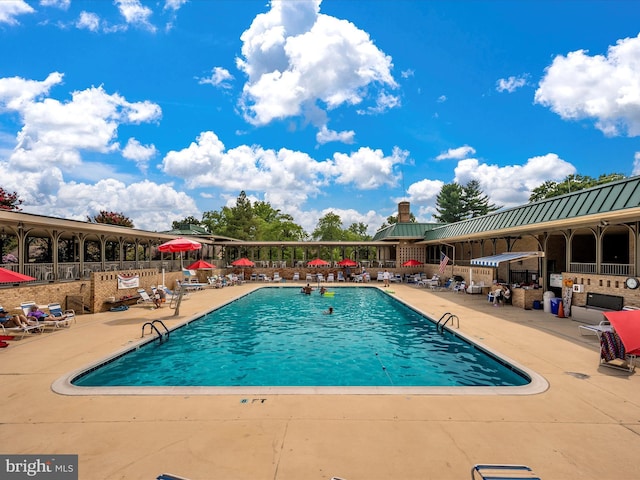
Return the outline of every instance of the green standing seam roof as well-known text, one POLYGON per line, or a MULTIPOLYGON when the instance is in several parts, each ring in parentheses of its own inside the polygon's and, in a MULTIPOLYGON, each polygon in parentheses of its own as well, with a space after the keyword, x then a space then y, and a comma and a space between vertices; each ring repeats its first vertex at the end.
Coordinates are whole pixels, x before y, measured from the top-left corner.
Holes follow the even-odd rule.
POLYGON ((376 232, 373 238, 374 241, 393 240, 401 238, 410 239, 422 239, 426 230, 428 231, 434 228, 442 226, 444 224, 430 223, 421 223, 409 222, 407 223, 397 223, 384 228, 376 232))
POLYGON ((636 176, 582 190, 497 212, 451 224, 435 227, 425 231, 423 239, 427 241, 441 240, 479 233, 537 224, 590 215, 604 214, 621 210, 640 207, 640 176, 636 176))

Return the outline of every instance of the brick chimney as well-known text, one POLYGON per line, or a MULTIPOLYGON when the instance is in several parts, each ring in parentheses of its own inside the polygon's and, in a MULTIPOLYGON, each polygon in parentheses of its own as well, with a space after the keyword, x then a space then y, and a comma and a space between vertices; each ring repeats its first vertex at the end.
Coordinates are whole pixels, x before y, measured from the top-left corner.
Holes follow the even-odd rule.
POLYGON ((398 207, 398 223, 406 223, 410 222, 410 202, 406 201, 402 201, 404 202, 399 202, 398 207))

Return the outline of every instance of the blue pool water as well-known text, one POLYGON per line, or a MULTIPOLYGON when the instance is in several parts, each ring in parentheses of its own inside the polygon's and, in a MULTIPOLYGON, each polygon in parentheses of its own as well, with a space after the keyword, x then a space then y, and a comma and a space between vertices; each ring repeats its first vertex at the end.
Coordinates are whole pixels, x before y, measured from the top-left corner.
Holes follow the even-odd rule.
POLYGON ((527 375, 450 332, 439 333, 432 321, 376 288, 338 288, 333 298, 325 298, 315 292, 310 296, 300 294, 299 288, 269 287, 252 292, 172 332, 168 341, 161 344, 157 341, 144 345, 74 379, 72 383, 78 386, 521 386, 531 382, 527 375), (334 308, 334 315, 322 314, 330 305, 334 308))

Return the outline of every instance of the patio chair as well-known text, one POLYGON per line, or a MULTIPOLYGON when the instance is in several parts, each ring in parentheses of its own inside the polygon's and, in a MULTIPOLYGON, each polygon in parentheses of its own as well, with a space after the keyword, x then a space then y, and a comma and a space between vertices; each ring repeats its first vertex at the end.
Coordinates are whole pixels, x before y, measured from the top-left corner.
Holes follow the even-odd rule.
POLYGON ((333 273, 329 273, 327 276, 327 280, 325 281, 330 282, 335 282, 334 274, 333 273))
POLYGON ((49 313, 49 317, 46 318, 44 322, 46 328, 47 327, 60 328, 61 326, 68 327, 70 326, 72 321, 76 321, 75 311, 71 309, 67 309, 63 311, 59 303, 50 303, 48 306, 49 313))
POLYGON ((273 282, 281 282, 282 280, 282 276, 281 278, 279 272, 274 272, 273 277, 273 282))
POLYGON ((137 290, 137 292, 140 296, 140 297, 137 301, 138 304, 150 304, 155 305, 155 304, 154 300, 150 297, 146 291, 146 290, 141 288, 137 290))
POLYGON ((601 349, 600 350, 600 365, 612 368, 623 370, 629 372, 633 372, 635 369, 634 359, 635 361, 635 355, 627 355, 623 344, 620 338, 615 331, 606 331, 601 333, 600 338, 601 349))
POLYGON ((384 272, 380 271, 378 271, 377 274, 377 281, 379 282, 384 281, 384 272))
POLYGON ((320 282, 325 282, 325 279, 323 274, 322 273, 318 273, 317 276, 317 281, 320 282))
MULTIPOLYGON (((31 333, 33 331, 37 330, 42 331, 44 326, 40 323, 32 325, 20 327, 5 327, 3 323, 0 323, 0 327, 2 328, 3 335, 6 335, 8 333, 13 334, 13 333, 17 334, 20 333, 22 334, 20 338, 22 338, 27 334, 31 333)), ((0 306, 0 309, 4 309, 0 306)))
POLYGON ((346 282, 344 275, 342 271, 339 271, 337 274, 337 281, 340 282, 346 282))
POLYGON ((307 282, 311 282, 313 281, 313 277, 312 274, 308 273, 306 275, 306 280, 307 282))
POLYGON ((293 276, 292 281, 298 281, 300 280, 300 276, 299 272, 294 272, 293 276))
POLYGON ((596 335, 599 337, 604 332, 609 332, 613 331, 613 328, 608 320, 603 320, 597 325, 579 325, 578 327, 581 335, 596 335))
POLYGON ((477 464, 472 467, 471 472, 471 479, 474 480, 478 479, 485 480, 517 480, 521 479, 538 480, 542 480, 532 470, 532 469, 524 465, 511 465, 507 464, 503 465, 493 464, 477 464))

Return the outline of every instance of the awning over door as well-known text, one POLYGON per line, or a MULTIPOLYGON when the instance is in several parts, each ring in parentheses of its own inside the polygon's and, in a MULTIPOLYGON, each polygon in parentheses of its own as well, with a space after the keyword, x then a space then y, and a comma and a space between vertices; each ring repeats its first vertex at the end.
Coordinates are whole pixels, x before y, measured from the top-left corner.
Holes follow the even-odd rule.
POLYGON ((501 254, 473 259, 471 261, 471 265, 490 267, 498 267, 499 264, 503 262, 510 262, 533 257, 544 257, 544 252, 508 252, 501 254))

